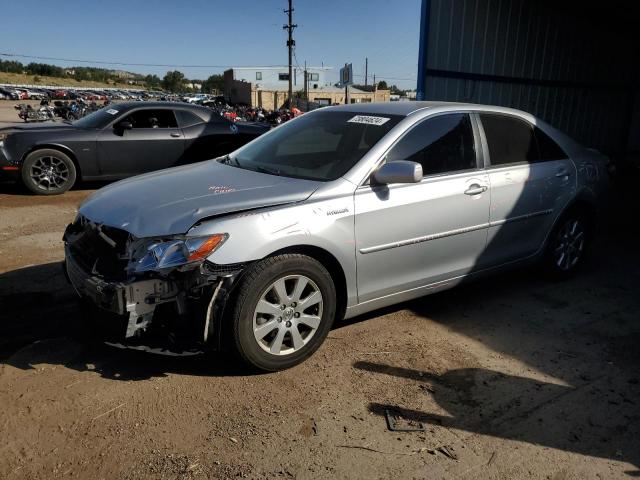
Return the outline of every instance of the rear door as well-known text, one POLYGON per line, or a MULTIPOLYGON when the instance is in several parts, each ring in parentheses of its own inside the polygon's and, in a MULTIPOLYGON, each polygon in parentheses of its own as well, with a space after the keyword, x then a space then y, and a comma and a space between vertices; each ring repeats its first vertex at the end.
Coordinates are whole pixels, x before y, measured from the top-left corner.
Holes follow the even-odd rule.
POLYGON ((538 127, 518 117, 491 113, 480 113, 479 117, 488 153, 485 157, 488 161, 487 170, 491 186, 491 213, 487 249, 484 255, 485 263, 496 265, 532 255, 541 247, 558 213, 562 210, 574 193, 576 182, 575 166, 562 149, 538 127))
POLYGON ((178 163, 184 152, 184 135, 178 126, 174 110, 166 108, 142 108, 129 113, 101 131, 98 137, 98 147, 100 166, 103 175, 116 177, 133 175, 170 167, 178 163), (124 122, 132 123, 132 129, 124 129, 119 126, 124 122))

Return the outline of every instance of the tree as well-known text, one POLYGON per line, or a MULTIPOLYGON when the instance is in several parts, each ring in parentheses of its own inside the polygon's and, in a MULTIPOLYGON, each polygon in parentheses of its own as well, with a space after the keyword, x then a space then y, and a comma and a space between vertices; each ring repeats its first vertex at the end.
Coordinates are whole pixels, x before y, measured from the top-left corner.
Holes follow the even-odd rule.
POLYGON ((209 77, 202 83, 201 90, 202 93, 213 93, 214 90, 221 92, 224 88, 224 80, 223 76, 218 74, 214 74, 209 77))
POLYGON ((13 61, 4 61, 0 60, 0 71, 12 73, 23 73, 24 66, 21 62, 13 61))
POLYGON ((383 81, 378 82, 378 89, 385 90, 389 89, 387 84, 386 81, 382 80, 383 81))
POLYGON ((144 85, 149 89, 157 89, 161 87, 162 80, 156 75, 154 73, 153 75, 149 74, 144 77, 144 85))
POLYGON ((184 84, 185 78, 183 73, 179 71, 175 70, 176 71, 168 71, 164 77, 162 81, 162 85, 165 90, 172 92, 179 92, 184 90, 184 84))

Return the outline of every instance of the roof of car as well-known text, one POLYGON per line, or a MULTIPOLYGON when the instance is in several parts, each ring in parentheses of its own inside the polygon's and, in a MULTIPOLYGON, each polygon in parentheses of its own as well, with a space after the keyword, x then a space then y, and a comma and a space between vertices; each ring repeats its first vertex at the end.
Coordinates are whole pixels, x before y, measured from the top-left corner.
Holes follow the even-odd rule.
POLYGON ((198 105, 191 104, 183 102, 161 101, 129 101, 127 102, 119 102, 112 104, 117 106, 123 110, 133 108, 138 108, 142 107, 149 108, 156 108, 161 107, 193 109, 202 109, 207 107, 202 107, 198 105))
POLYGON ((361 113, 396 115, 408 116, 420 110, 427 109, 441 108, 455 110, 465 109, 474 110, 503 111, 514 111, 508 108, 476 104, 436 101, 404 101, 402 102, 385 102, 363 103, 344 105, 333 107, 344 111, 349 111, 361 113))
POLYGON ((129 102, 119 102, 111 104, 111 107, 123 111, 136 108, 167 108, 189 110, 197 114, 202 118, 207 121, 210 119, 212 112, 209 108, 198 105, 180 102, 162 101, 131 101, 129 102))

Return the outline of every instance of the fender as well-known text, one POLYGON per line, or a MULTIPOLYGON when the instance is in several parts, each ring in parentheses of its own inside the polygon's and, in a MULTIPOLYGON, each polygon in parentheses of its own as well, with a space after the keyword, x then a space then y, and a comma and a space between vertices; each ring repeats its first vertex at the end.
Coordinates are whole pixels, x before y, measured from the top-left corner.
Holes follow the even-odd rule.
POLYGON ((65 145, 57 143, 53 143, 45 142, 46 143, 36 144, 30 147, 24 154, 21 159, 21 164, 23 164, 27 156, 33 152, 37 150, 44 149, 52 149, 60 151, 64 153, 70 157, 74 164, 76 168, 77 174, 77 179, 82 179, 82 170, 79 164, 76 154, 70 148, 65 145))
POLYGON ((555 230, 560 219, 569 211, 577 206, 586 207, 591 215, 591 218, 594 228, 598 225, 598 198, 594 191, 590 187, 583 186, 577 193, 556 216, 550 230, 549 230, 541 247, 534 256, 543 255, 546 250, 551 233, 555 230))

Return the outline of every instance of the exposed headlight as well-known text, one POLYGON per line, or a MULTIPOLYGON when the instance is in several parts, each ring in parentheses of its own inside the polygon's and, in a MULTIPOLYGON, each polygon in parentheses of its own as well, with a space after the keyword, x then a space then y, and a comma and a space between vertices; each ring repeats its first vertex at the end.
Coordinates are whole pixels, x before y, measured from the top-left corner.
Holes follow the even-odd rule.
POLYGON ((217 234, 209 236, 168 240, 151 244, 146 247, 146 252, 136 261, 129 266, 128 269, 137 272, 141 272, 171 268, 189 265, 196 265, 202 262, 208 256, 221 246, 228 237, 228 234, 217 234))

